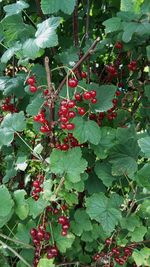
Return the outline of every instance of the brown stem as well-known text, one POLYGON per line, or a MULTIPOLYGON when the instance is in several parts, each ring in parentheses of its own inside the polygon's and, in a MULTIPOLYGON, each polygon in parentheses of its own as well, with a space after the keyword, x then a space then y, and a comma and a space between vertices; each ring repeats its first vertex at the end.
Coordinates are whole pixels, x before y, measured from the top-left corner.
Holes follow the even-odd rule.
POLYGON ((41 3, 40 2, 42 1, 38 0, 35 0, 38 12, 39 17, 43 18, 43 13, 41 9, 41 3))
POLYGON ((53 147, 55 143, 54 132, 54 125, 53 125, 55 114, 54 101, 53 96, 54 98, 54 89, 52 84, 51 75, 51 71, 49 65, 49 58, 47 57, 45 57, 45 67, 47 79, 47 83, 49 92, 50 101, 49 105, 50 103, 50 126, 52 126, 52 136, 51 143, 52 147, 53 147))
MULTIPOLYGON (((75 71, 83 62, 84 61, 86 60, 88 56, 90 56, 93 52, 98 43, 99 43, 100 39, 99 36, 93 43, 89 49, 87 51, 75 65, 72 69, 71 71, 75 71)), ((66 82, 67 78, 67 74, 66 76, 62 81, 58 87, 56 92, 57 96, 60 92, 62 88, 66 82)))
POLYGON ((73 29, 74 43, 75 47, 77 47, 79 43, 78 36, 78 0, 76 0, 76 4, 73 14, 73 29))

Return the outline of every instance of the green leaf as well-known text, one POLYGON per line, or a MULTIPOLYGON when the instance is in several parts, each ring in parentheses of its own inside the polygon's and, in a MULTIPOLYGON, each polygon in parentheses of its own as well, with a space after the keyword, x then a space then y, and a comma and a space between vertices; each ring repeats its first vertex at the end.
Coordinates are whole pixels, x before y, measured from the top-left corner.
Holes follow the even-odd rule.
POLYGON ((1 202, 0 209, 0 217, 4 217, 8 215, 11 211, 13 209, 14 203, 10 194, 7 188, 3 185, 1 185, 0 188, 0 204, 1 202))
POLYGON ((27 155, 24 155, 26 154, 19 152, 21 153, 18 153, 17 157, 16 166, 16 170, 26 171, 24 170, 26 169, 28 165, 26 161, 27 159, 27 155))
POLYGON ((111 164, 107 163, 102 162, 104 163, 98 161, 98 163, 97 161, 94 169, 96 174, 97 174, 98 178, 102 180, 104 185, 108 187, 110 187, 112 184, 115 179, 116 181, 116 179, 113 175, 112 177, 111 170, 111 164))
POLYGON ((63 175, 70 181, 75 183, 81 180, 80 174, 84 173, 84 172, 87 166, 87 164, 86 160, 82 158, 82 153, 80 148, 74 148, 66 152, 54 149, 51 154, 50 161, 51 172, 57 174, 63 175))
POLYGON ((95 110, 97 112, 103 112, 108 110, 113 107, 112 99, 114 98, 114 95, 117 89, 117 87, 113 85, 102 85, 101 87, 100 85, 97 91, 96 89, 97 93, 97 103, 93 105, 93 110, 95 110))
POLYGON ((121 0, 121 11, 134 11, 134 5, 132 0, 121 0))
POLYGON ((141 227, 137 226, 139 227, 135 228, 134 232, 131 234, 131 241, 134 242, 138 242, 143 241, 143 239, 145 235, 147 232, 147 228, 143 226, 139 226, 141 227))
POLYGON ((137 265, 138 266, 147 266, 149 265, 147 261, 150 257, 150 248, 144 247, 146 248, 142 248, 139 252, 139 250, 135 250, 132 255, 133 258, 137 265))
POLYGON ((94 194, 86 199, 86 205, 87 209, 86 210, 91 219, 93 219, 100 223, 105 231, 109 234, 113 231, 115 227, 118 223, 121 218, 121 214, 119 210, 115 208, 114 207, 113 202, 102 193, 96 193, 98 194, 94 194))
POLYGON ((27 107, 26 110, 27 113, 32 116, 37 115, 44 101, 42 94, 39 94, 35 96, 35 97, 27 107))
POLYGON ((26 126, 25 117, 23 111, 20 111, 22 112, 11 114, 7 114, 4 119, 2 123, 1 122, 1 127, 7 129, 8 129, 9 133, 11 130, 12 132, 16 132, 16 131, 20 132, 24 130, 26 126))
POLYGON ((25 2, 21 0, 19 1, 16 2, 16 3, 4 6, 4 11, 6 12, 6 16, 9 16, 20 13, 21 12, 25 9, 29 7, 29 5, 25 2))
POLYGON ((138 143, 140 147, 142 152, 144 153, 145 157, 148 157, 149 159, 150 155, 150 136, 149 136, 142 138, 138 140, 138 143))
MULTIPOLYGON (((78 61, 78 54, 79 50, 75 47, 70 47, 70 48, 61 53, 56 56, 55 57, 55 58, 63 63, 63 65, 67 65, 74 66, 75 62, 78 61)), ((66 70, 67 72, 67 69, 66 70)))
POLYGON ((44 258, 40 259, 40 260, 37 267, 55 267, 55 263, 54 265, 53 260, 45 259, 47 258, 44 258))
POLYGON ((149 176, 150 172, 150 164, 148 163, 146 163, 137 173, 135 178, 138 184, 143 187, 148 188, 146 189, 150 190, 150 174, 149 176))
POLYGON ((2 63, 7 63, 15 53, 21 49, 21 44, 17 42, 14 46, 9 48, 10 49, 7 49, 5 53, 2 55, 1 60, 2 63))
POLYGON ((60 17, 53 17, 51 18, 50 18, 37 25, 38 30, 36 31, 35 36, 36 37, 35 42, 36 45, 41 48, 47 48, 56 46, 58 43, 58 38, 56 32, 56 30, 60 23, 61 19, 60 17))
POLYGON ((113 17, 115 18, 111 18, 107 20, 105 20, 102 24, 106 27, 105 30, 106 34, 109 33, 121 30, 122 28, 122 26, 121 19, 117 17, 113 17))
POLYGON ((16 238, 21 241, 28 244, 30 241, 31 236, 30 235, 30 229, 36 226, 35 225, 35 224, 33 220, 30 220, 26 223, 18 223, 17 227, 17 231, 15 237, 16 238))
POLYGON ((32 198, 29 198, 27 201, 27 202, 29 206, 29 215, 31 215, 34 219, 43 212, 46 207, 48 204, 48 202, 44 200, 40 197, 38 201, 36 201, 32 198))
POLYGON ((26 218, 28 215, 29 211, 29 207, 27 201, 26 202, 25 197, 26 193, 25 190, 17 190, 14 192, 15 208, 15 212, 21 220, 27 219, 26 218))
POLYGON ((150 85, 148 84, 147 83, 144 87, 144 93, 147 97, 150 102, 150 85))
POLYGON ((137 226, 138 227, 140 224, 139 217, 135 215, 131 215, 131 216, 126 218, 122 218, 120 222, 121 223, 121 227, 124 229, 128 229, 126 230, 133 232, 137 226))
POLYGON ((28 58, 30 59, 34 59, 38 57, 38 54, 40 49, 36 44, 35 39, 31 38, 29 39, 27 39, 23 45, 22 50, 23 56, 28 58))
POLYGON ((116 130, 110 127, 100 127, 100 130, 99 128, 101 138, 99 144, 96 146, 92 145, 92 147, 96 156, 101 159, 105 159, 108 155, 109 153, 109 149, 115 145, 116 141, 116 130))
POLYGON ((3 128, 1 129, 0 130, 0 147, 2 147, 4 145, 8 146, 9 145, 10 145, 14 138, 14 133, 12 131, 8 131, 8 129, 3 128))
POLYGON ((54 238, 59 251, 62 253, 65 253, 67 249, 71 248, 72 244, 73 244, 75 237, 72 233, 68 233, 67 236, 62 236, 61 233, 62 229, 61 231, 61 227, 59 224, 55 229, 54 234, 54 238))
POLYGON ((41 7, 44 14, 49 14, 56 13, 60 10, 65 13, 70 14, 73 12, 75 5, 76 1, 74 0, 60 0, 62 1, 58 0, 42 0, 41 3, 41 7))
POLYGON ((100 139, 100 132, 99 127, 96 122, 92 121, 86 121, 81 117, 76 117, 73 121, 74 125, 75 123, 75 128, 73 132, 74 137, 81 143, 86 143, 84 142, 88 141, 93 144, 97 145, 99 143, 100 139))
POLYGON ((127 43, 131 41, 133 35, 136 31, 139 25, 139 24, 135 22, 131 22, 129 23, 125 23, 123 37, 122 35, 122 40, 127 43))
POLYGON ((88 215, 86 214, 85 210, 81 209, 79 209, 75 212, 74 217, 75 220, 71 222, 71 228, 73 232, 74 233, 78 236, 82 236, 81 235, 84 231, 88 231, 92 230, 92 225, 88 215))

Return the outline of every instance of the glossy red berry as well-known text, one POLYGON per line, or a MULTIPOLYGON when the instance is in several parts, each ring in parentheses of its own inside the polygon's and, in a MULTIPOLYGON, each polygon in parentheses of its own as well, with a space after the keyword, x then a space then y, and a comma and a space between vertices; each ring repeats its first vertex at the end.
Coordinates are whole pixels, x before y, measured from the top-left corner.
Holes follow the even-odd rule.
POLYGON ((71 119, 69 118, 74 118, 76 115, 77 114, 73 111, 69 111, 68 114, 68 118, 71 119))
POLYGON ((33 186, 37 188, 38 187, 40 186, 40 182, 37 180, 36 179, 33 183, 33 186))
POLYGON ((81 76, 83 79, 87 77, 87 76, 86 72, 82 71, 81 74, 81 76))
POLYGON ((35 228, 31 228, 30 233, 31 236, 34 237, 37 235, 37 230, 35 228))
POLYGON ((60 122, 65 123, 69 122, 68 121, 68 118, 64 116, 60 117, 60 122))
POLYGON ((67 218, 66 217, 62 215, 62 217, 61 215, 58 219, 58 223, 63 225, 66 224, 67 220, 67 218))
POLYGON ((35 86, 30 86, 29 88, 30 92, 35 93, 37 91, 37 87, 35 86))
POLYGON ((90 98, 92 97, 90 92, 86 92, 83 94, 83 98, 86 100, 92 99, 90 98))
POLYGON ((51 236, 49 232, 45 232, 44 234, 44 238, 47 242, 49 240, 51 236))
POLYGON ((86 110, 84 108, 78 107, 78 114, 82 116, 86 113, 86 110))
POLYGON ((62 230, 61 234, 62 236, 66 236, 67 235, 67 231, 66 230, 62 230))
POLYGON ((96 98, 92 98, 94 99, 91 99, 91 103, 93 104, 96 104, 97 103, 97 99, 96 98))
POLYGON ((45 133, 46 133, 50 131, 50 128, 46 125, 40 127, 40 132, 45 133))
POLYGON ((67 123, 66 125, 66 129, 69 130, 73 130, 75 127, 76 126, 72 123, 67 123))
POLYGON ((35 78, 36 77, 32 76, 30 77, 26 80, 27 84, 33 86, 35 82, 35 78))
POLYGON ((68 81, 68 86, 72 88, 73 88, 77 87, 78 83, 78 80, 75 78, 70 78, 68 81))
POLYGON ((77 101, 81 101, 82 97, 80 93, 76 93, 74 96, 77 101))
POLYGON ((96 90, 91 90, 90 93, 93 98, 95 98, 97 93, 96 90))
POLYGON ((68 230, 70 226, 68 222, 67 224, 62 225, 62 229, 66 231, 67 230, 68 230))
POLYGON ((68 103, 68 108, 74 108, 76 104, 74 100, 70 100, 68 103))
POLYGON ((65 144, 61 145, 61 150, 63 151, 67 151, 69 149, 69 145, 68 144, 65 144))
POLYGON ((115 96, 120 96, 121 95, 121 91, 117 90, 115 94, 117 95, 115 96))

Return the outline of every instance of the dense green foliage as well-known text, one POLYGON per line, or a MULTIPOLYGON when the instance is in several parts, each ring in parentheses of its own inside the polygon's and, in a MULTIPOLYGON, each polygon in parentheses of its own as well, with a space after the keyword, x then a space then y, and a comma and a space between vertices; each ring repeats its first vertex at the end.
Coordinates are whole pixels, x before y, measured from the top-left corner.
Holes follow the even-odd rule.
POLYGON ((149 126, 150 111, 150 0, 57 0, 13 1, 5 0, 0 2, 0 104, 0 245, 0 266, 7 267, 19 267, 32 266, 37 267, 74 266, 99 266, 110 267, 150 266, 150 130, 149 126))

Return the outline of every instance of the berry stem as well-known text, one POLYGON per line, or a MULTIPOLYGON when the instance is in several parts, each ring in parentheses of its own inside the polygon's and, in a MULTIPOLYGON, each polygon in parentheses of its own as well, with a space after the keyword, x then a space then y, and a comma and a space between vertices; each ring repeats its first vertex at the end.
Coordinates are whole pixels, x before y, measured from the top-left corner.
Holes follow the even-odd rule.
POLYGON ((52 241, 53 246, 55 244, 54 237, 53 233, 52 224, 53 223, 49 222, 50 230, 52 241))
MULTIPOLYGON (((83 62, 84 61, 85 61, 90 54, 92 54, 95 48, 99 42, 100 40, 99 36, 93 43, 89 49, 87 51, 75 65, 72 69, 72 71, 75 71, 83 62)), ((62 88, 66 82, 67 77, 66 75, 58 87, 56 92, 57 96, 60 92, 62 88)))

